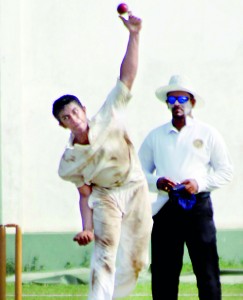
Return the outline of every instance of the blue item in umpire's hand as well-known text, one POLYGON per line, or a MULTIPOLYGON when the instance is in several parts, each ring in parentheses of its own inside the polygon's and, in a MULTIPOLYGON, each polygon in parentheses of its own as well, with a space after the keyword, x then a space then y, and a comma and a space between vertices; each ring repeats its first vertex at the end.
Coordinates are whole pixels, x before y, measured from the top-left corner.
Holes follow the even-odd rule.
POLYGON ((172 188, 172 189, 170 192, 170 198, 171 196, 172 200, 177 201, 178 204, 185 210, 190 210, 195 205, 196 201, 196 196, 193 194, 188 193, 185 189, 185 185, 181 184, 179 184, 172 188))

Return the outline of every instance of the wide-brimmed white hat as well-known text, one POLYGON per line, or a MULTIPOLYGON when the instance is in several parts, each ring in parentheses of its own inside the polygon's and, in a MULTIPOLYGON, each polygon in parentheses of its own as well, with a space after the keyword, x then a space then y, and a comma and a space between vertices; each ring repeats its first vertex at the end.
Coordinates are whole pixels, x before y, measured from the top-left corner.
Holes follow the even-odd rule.
POLYGON ((169 84, 165 86, 163 86, 157 89, 155 93, 158 99, 162 101, 162 102, 166 102, 167 96, 168 93, 174 91, 184 91, 189 93, 193 95, 195 100, 196 100, 196 104, 197 108, 199 105, 200 107, 204 105, 204 101, 202 97, 197 94, 194 90, 189 79, 186 76, 174 75, 170 78, 169 84))

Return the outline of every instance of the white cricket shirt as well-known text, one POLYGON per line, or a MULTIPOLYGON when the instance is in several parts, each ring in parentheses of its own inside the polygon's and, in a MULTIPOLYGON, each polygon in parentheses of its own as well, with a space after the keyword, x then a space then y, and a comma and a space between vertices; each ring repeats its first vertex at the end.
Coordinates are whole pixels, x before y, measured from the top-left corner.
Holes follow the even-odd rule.
POLYGON ((73 182, 78 188, 86 184, 91 184, 106 188, 119 187, 132 182, 138 182, 144 179, 144 175, 138 158, 133 145, 128 136, 122 118, 122 113, 131 97, 129 89, 118 79, 116 86, 112 89, 105 102, 99 111, 89 122, 89 145, 72 144, 74 138, 72 134, 61 159, 58 173, 62 179, 73 182))
POLYGON ((186 179, 195 179, 199 187, 199 192, 211 191, 222 186, 232 180, 233 170, 231 160, 221 135, 213 127, 189 117, 187 117, 186 124, 179 132, 172 124, 172 122, 167 123, 151 131, 145 139, 139 151, 139 157, 148 182, 150 191, 158 193, 157 199, 152 204, 153 215, 156 214, 168 199, 168 193, 158 190, 156 184, 159 177, 167 177, 178 183, 186 179))

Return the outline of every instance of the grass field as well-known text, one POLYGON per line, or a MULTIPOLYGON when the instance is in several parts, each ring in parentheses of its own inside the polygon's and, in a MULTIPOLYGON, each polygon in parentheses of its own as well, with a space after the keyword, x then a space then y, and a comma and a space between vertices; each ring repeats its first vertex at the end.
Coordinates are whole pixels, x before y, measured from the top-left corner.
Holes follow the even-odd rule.
MULTIPOLYGON (((23 300, 45 300, 49 299, 56 300, 87 299, 88 289, 88 284, 51 284, 23 283, 23 300)), ((129 297, 123 298, 123 300, 151 300, 151 290, 150 277, 147 277, 146 279, 139 281, 135 289, 129 297)), ((243 283, 238 284, 228 284, 222 283, 222 300, 243 300, 243 283)), ((196 283, 181 282, 179 288, 179 300, 194 300, 198 299, 196 283)), ((232 262, 226 262, 221 260, 220 263, 221 271, 224 270, 224 274, 231 270, 240 271, 241 276, 243 273, 243 262, 236 263, 232 262)), ((14 300, 14 283, 7 283, 7 300, 14 300)), ((182 275, 192 274, 192 267, 191 263, 184 263, 182 271, 182 275)))
MULTIPOLYGON (((88 287, 87 285, 47 285, 27 284, 23 284, 23 299, 44 300, 50 299, 54 300, 75 299, 87 299, 88 287)), ((223 299, 232 300, 238 300, 243 299, 243 284, 222 284, 223 299)), ((137 287, 130 296, 122 299, 133 300, 147 300, 152 299, 151 294, 151 288, 150 283, 146 282, 147 283, 138 283, 137 287)), ((179 298, 180 299, 194 300, 198 299, 197 294, 197 289, 195 284, 191 283, 180 283, 179 298)), ((14 284, 7 284, 7 299, 10 300, 14 299, 14 284)))

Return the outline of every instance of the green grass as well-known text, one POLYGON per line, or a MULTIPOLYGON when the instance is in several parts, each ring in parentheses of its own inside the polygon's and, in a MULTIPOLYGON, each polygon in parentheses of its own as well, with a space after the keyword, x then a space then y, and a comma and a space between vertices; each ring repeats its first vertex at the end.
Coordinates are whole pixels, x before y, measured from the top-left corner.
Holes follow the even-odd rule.
MULTIPOLYGON (((23 299, 45 300, 50 299, 55 300, 86 299, 87 297, 88 289, 88 285, 47 285, 27 284, 23 284, 23 295, 29 295, 27 296, 23 296, 23 299), (54 295, 50 298, 44 297, 44 295, 54 295), (64 297, 60 297, 61 294, 64 297)), ((223 299, 228 300, 238 300, 243 299, 243 284, 223 284, 222 287, 223 299)), ((151 286, 149 282, 144 283, 138 283, 137 287, 130 296, 122 299, 133 300, 147 300, 152 299, 151 294, 151 286)), ((197 289, 195 284, 191 283, 181 283, 179 291, 179 299, 195 300, 198 299, 197 294, 197 289)), ((14 284, 7 284, 7 300, 11 300, 14 299, 14 284)))
MULTIPOLYGON (((33 284, 23 284, 23 300, 45 300, 49 299, 56 300, 87 299, 88 289, 88 285, 82 284, 78 285, 57 284, 33 284), (50 297, 44 297, 46 296, 52 296, 50 297), (59 296, 64 295, 61 297, 59 296)), ((139 282, 133 292, 129 297, 123 298, 123 300, 151 300, 151 285, 149 280, 145 282, 139 282)), ((243 284, 222 284, 222 288, 223 300, 238 300, 243 299, 243 284)), ((197 288, 195 283, 187 283, 181 282, 179 288, 179 300, 194 300, 198 299, 197 294, 197 288)), ((238 263, 225 261, 220 260, 220 266, 221 270, 243 270, 243 262, 238 263)), ((7 283, 7 300, 14 300, 14 284, 7 283)), ((192 268, 191 263, 184 263, 182 271, 182 274, 192 273, 192 268)))
MULTIPOLYGON (((228 270, 243 270, 243 261, 238 262, 232 261, 225 261, 220 258, 219 260, 220 268, 221 271, 228 270)), ((192 265, 189 261, 188 263, 183 263, 183 267, 181 273, 182 274, 191 273, 193 272, 192 265)))

